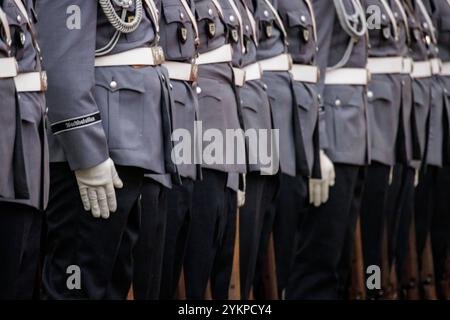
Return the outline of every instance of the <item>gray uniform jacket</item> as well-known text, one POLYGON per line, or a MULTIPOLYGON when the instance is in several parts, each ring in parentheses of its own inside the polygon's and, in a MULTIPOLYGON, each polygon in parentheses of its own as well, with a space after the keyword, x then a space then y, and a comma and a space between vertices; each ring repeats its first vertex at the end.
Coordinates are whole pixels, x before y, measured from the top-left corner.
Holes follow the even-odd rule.
MULTIPOLYGON (((259 32, 255 25, 255 30, 253 30, 251 22, 247 12, 251 9, 244 0, 233 0, 242 18, 242 26, 239 23, 238 18, 230 18, 236 16, 230 5, 229 0, 224 0, 223 5, 224 13, 230 27, 230 31, 231 41, 233 45, 233 66, 236 68, 243 68, 257 62, 257 44, 259 32), (240 39, 241 35, 240 27, 242 27, 242 33, 243 39, 240 39)), ((267 130, 269 135, 268 143, 270 143, 270 131, 272 128, 272 121, 269 100, 264 83, 260 80, 253 80, 251 81, 246 81, 244 85, 236 88, 239 98, 239 107, 242 114, 243 126, 245 130, 267 130)), ((262 167, 260 161, 256 163, 252 159, 252 163, 248 163, 248 167, 249 171, 254 172, 260 171, 262 167)), ((248 160, 252 158, 260 160, 257 154, 249 155, 255 150, 249 147, 247 140, 247 148, 248 160)), ((268 149, 270 152, 270 145, 268 149)))
MULTIPOLYGON (((267 91, 270 100, 274 129, 279 130, 279 156, 281 172, 286 175, 295 176, 299 175, 306 176, 310 175, 304 147, 298 109, 295 100, 292 77, 288 71, 264 72, 263 79, 268 88, 267 91)), ((263 60, 275 57, 281 54, 288 53, 287 42, 287 35, 284 35, 282 31, 285 27, 281 26, 275 14, 265 0, 254 0, 251 3, 257 24, 260 30, 259 44, 257 54, 258 60, 263 60)), ((272 6, 276 11, 278 7, 278 1, 269 0, 272 6)))
MULTIPOLYGON (((401 107, 403 101, 401 93, 402 91, 402 76, 399 72, 398 74, 373 74, 368 89, 368 112, 370 124, 371 148, 372 160, 392 167, 396 162, 396 145, 401 107)), ((400 46, 399 42, 406 43, 405 30, 400 34, 398 27, 404 26, 402 19, 403 15, 399 14, 399 10, 394 16, 394 6, 387 1, 383 3, 381 0, 362 0, 368 19, 372 13, 368 9, 375 6, 381 9, 381 24, 380 28, 369 28, 369 34, 370 44, 369 57, 373 58, 392 57, 403 56, 404 52, 404 47, 400 46)))
MULTIPOLYGON (((414 79, 412 88, 414 113, 416 119, 418 139, 421 153, 420 161, 413 160, 411 164, 414 168, 419 169, 421 165, 426 164, 425 158, 427 153, 427 146, 429 127, 431 104, 431 96, 432 78, 423 78, 421 79, 414 79)), ((411 34, 410 55, 414 61, 418 62, 423 61, 427 61, 430 57, 430 48, 426 41, 431 41, 429 32, 427 30, 424 26, 424 17, 417 5, 415 1, 409 0, 404 0, 405 8, 408 13, 410 33, 411 34)))
MULTIPOLYGON (((158 0, 157 4, 161 12, 160 27, 160 44, 165 53, 166 60, 185 63, 191 63, 197 54, 195 30, 187 12, 180 0, 158 0)), ((172 123, 173 130, 181 129, 186 130, 190 133, 191 138, 194 139, 194 126, 197 119, 198 100, 192 82, 176 80, 171 79, 171 95, 172 101, 171 105, 172 123)), ((193 180, 197 179, 197 167, 194 163, 192 157, 191 162, 178 165, 178 172, 181 177, 188 178, 193 180)), ((172 188, 172 183, 170 175, 159 175, 151 174, 145 176, 154 180, 167 187, 172 188)), ((187 0, 187 3, 190 7, 192 12, 195 12, 195 2, 187 0)), ((191 153, 193 158, 195 151, 195 141, 191 141, 192 148, 191 153)))
MULTIPOLYGON (((0 137, 0 199, 9 198, 9 199, 20 198, 29 198, 29 192, 26 183, 26 174, 22 165, 22 171, 15 168, 19 158, 23 166, 24 157, 22 148, 18 148, 22 151, 18 159, 15 153, 17 141, 20 147, 22 142, 20 134, 21 133, 20 126, 21 122, 20 111, 17 104, 14 82, 12 77, 9 78, 0 78, 0 99, 2 102, 2 108, 0 108, 0 125, 2 133, 0 137), (20 176, 22 180, 21 186, 16 184, 16 176, 20 176)), ((7 44, 6 37, 2 37, 4 32, 2 24, 0 22, 0 59, 5 59, 10 57, 10 48, 7 44)), ((5 28, 10 28, 8 23, 5 28)))
MULTIPOLYGON (((223 151, 223 159, 225 160, 228 152, 233 151, 228 149, 225 142, 226 130, 237 130, 241 129, 233 78, 232 63, 215 63, 213 64, 200 65, 198 69, 198 89, 199 119, 202 123, 203 134, 209 130, 219 130, 222 134, 224 138, 223 151)), ((228 36, 229 27, 225 19, 215 5, 212 0, 195 0, 196 14, 200 37, 200 45, 199 50, 200 54, 206 53, 218 48, 229 43, 230 39, 228 36)), ((246 164, 235 161, 232 165, 221 161, 223 163, 218 163, 208 164, 203 161, 202 168, 211 169, 231 173, 246 173, 246 164)), ((210 142, 203 142, 203 150, 206 152, 210 142)), ((234 151, 235 157, 237 152, 234 151)))
MULTIPOLYGON (((437 36, 439 52, 439 57, 443 63, 450 63, 450 1, 429 0, 428 3, 433 21, 437 30, 437 36)), ((444 163, 447 167, 450 163, 450 121, 450 76, 442 76, 440 79, 444 87, 444 94, 445 92, 444 102, 445 106, 444 111, 444 144, 443 153, 444 163)))
MULTIPOLYGON (((24 160, 23 164, 26 176, 26 183, 28 191, 28 197, 17 197, 13 196, 13 199, 5 200, 31 206, 38 209, 45 209, 48 199, 48 176, 49 172, 48 167, 48 153, 45 129, 45 97, 43 92, 22 92, 17 95, 20 112, 21 122, 16 124, 21 130, 21 136, 24 160)), ((30 22, 28 25, 26 16, 20 10, 13 0, 5 0, 3 4, 3 8, 9 22, 12 35, 13 42, 11 46, 12 54, 17 60, 19 68, 19 73, 24 73, 41 71, 41 61, 36 38, 31 34, 35 32, 34 27, 37 20, 32 0, 26 0, 22 1, 30 22)), ((10 98, 6 97, 7 105, 11 106, 11 96, 15 92, 9 92, 10 98)), ((1 178, 7 177, 7 179, 11 179, 10 172, 1 178)), ((13 167, 21 164, 20 163, 13 163, 13 167)), ((4 156, 8 156, 7 152, 4 156)))
MULTIPOLYGON (((315 65, 315 61, 317 50, 317 45, 315 37, 317 30, 314 29, 315 25, 314 21, 315 17, 306 0, 278 0, 278 10, 282 18, 287 29, 289 46, 288 49, 295 64, 310 65, 315 65)), ((313 173, 315 165, 318 165, 319 137, 319 129, 318 125, 319 113, 319 101, 318 97, 317 84, 295 81, 294 80, 293 85, 298 114, 301 125, 304 146, 310 172, 313 173)))
MULTIPOLYGON (((370 139, 368 125, 366 95, 366 86, 360 85, 323 85, 326 75, 326 69, 337 65, 345 55, 350 39, 349 33, 345 32, 337 15, 333 2, 329 1, 313 0, 316 15, 318 30, 318 45, 319 49, 317 61, 320 67, 322 76, 319 91, 324 103, 325 121, 321 128, 321 144, 332 161, 343 164, 364 165, 370 161, 371 157, 370 139)), ((367 63, 368 49, 368 43, 366 37, 362 35, 356 43, 342 67, 347 68, 365 68, 367 63)), ((351 0, 344 0, 343 3, 348 14, 354 13, 355 9, 351 0)))
MULTIPOLYGON (((444 126, 444 97, 445 95, 444 88, 439 75, 434 75, 431 86, 431 107, 429 121, 428 143, 427 147, 426 164, 435 166, 442 167, 443 163, 444 126)), ((432 19, 433 13, 437 9, 436 2, 431 0, 422 0, 427 10, 426 13, 430 19, 432 26, 425 28, 430 35, 431 41, 429 47, 429 53, 430 59, 436 58, 440 58, 438 42, 438 31, 436 23, 434 19, 432 19)), ((423 26, 428 25, 426 18, 422 13, 421 17, 423 26)), ((443 1, 443 4, 449 6, 447 1, 443 1)))
MULTIPOLYGON (((51 161, 56 162, 68 161, 72 170, 88 168, 103 162, 110 156, 117 165, 139 167, 156 174, 172 173, 174 169, 170 157, 171 148, 170 139, 171 132, 169 115, 170 111, 169 87, 167 71, 163 67, 155 66, 135 67, 129 66, 95 67, 95 58, 96 50, 103 49, 110 41, 116 30, 108 20, 97 1, 70 0, 61 0, 57 3, 49 0, 37 1, 40 19, 39 32, 45 57, 45 64, 49 80, 49 89, 47 93, 50 123, 53 135, 49 138, 51 149, 51 161)), ((136 30, 130 33, 120 35, 118 42, 108 54, 115 54, 134 49, 157 45, 156 25, 148 11, 144 10, 142 20, 136 30)), ((128 10, 126 20, 133 20, 136 1, 132 1, 132 5, 128 10)), ((114 8, 121 12, 115 3, 114 8)))

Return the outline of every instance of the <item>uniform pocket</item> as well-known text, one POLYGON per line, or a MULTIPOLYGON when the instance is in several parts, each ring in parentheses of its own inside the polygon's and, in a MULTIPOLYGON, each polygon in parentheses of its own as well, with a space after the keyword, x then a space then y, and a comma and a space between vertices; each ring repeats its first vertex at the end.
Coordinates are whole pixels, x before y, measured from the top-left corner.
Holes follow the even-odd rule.
POLYGON ((300 84, 298 85, 294 84, 294 92, 297 106, 305 111, 309 111, 313 106, 315 102, 315 100, 312 94, 304 84, 300 84))
POLYGON ((110 149, 134 149, 140 146, 144 123, 144 97, 145 93, 144 78, 142 74, 135 72, 127 72, 120 68, 119 72, 104 70, 97 70, 96 75, 96 87, 95 94, 97 103, 102 116, 103 124, 108 136, 108 141, 110 149))
POLYGON ((328 86, 326 90, 325 97, 326 115, 327 127, 332 128, 332 132, 328 133, 333 142, 334 141, 337 150, 347 152, 352 151, 353 148, 360 143, 361 138, 361 134, 365 134, 365 126, 364 101, 362 91, 359 87, 347 86, 328 86))
POLYGON ((164 3, 162 8, 164 20, 160 22, 166 25, 161 28, 162 36, 161 41, 166 51, 166 58, 169 60, 180 60, 192 57, 195 53, 195 49, 194 32, 192 23, 187 12, 183 6, 167 2, 169 3, 164 3))

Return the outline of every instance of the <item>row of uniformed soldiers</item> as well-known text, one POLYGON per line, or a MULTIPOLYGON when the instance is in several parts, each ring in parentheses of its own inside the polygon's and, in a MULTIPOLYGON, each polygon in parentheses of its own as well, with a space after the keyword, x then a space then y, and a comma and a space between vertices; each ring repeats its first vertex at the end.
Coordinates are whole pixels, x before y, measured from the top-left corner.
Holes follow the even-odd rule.
MULTIPOLYGON (((228 299, 235 248, 239 244, 240 298, 268 298, 264 273, 267 248, 273 238, 278 296, 288 299, 344 299, 347 295, 356 225, 360 215, 365 267, 382 264, 383 238, 389 238, 388 269, 404 274, 410 226, 414 224, 419 258, 429 238, 433 246, 435 279, 442 297, 447 293, 446 269, 449 247, 450 205, 446 192, 450 184, 450 98, 450 1, 444 0, 217 0, 100 0, 96 1, 0 0, 0 80, 2 136, 0 140, 0 298, 30 299, 38 281, 44 299, 125 299, 131 285, 135 299, 175 299, 181 274, 188 299, 203 299, 208 291, 213 299, 228 299), (258 149, 247 140, 244 149, 246 164, 178 162, 172 134, 180 129, 196 138, 190 142, 191 155, 200 155, 206 149, 197 138, 199 120, 203 130, 216 129, 224 135, 231 129, 268 131, 267 144, 276 167, 270 170, 258 159, 258 149), (42 251, 42 272, 37 270, 42 251)), ((370 298, 381 298, 383 290, 367 290, 370 298)), ((223 147, 223 160, 234 151, 223 147)))

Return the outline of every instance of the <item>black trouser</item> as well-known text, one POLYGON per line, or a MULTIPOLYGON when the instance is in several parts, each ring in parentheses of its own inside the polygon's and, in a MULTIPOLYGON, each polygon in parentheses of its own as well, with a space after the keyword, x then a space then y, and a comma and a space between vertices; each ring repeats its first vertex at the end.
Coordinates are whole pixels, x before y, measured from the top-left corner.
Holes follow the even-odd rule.
POLYGON ((200 300, 204 298, 209 279, 211 279, 211 285, 213 298, 219 300, 227 298, 232 269, 236 223, 236 193, 227 187, 228 173, 205 169, 203 173, 203 180, 195 183, 194 192, 191 226, 184 265, 187 298, 193 300, 200 300))
POLYGON ((277 202, 277 206, 274 224, 274 240, 276 263, 277 279, 279 296, 282 297, 282 293, 287 287, 292 266, 295 255, 296 245, 302 220, 310 207, 309 202, 308 189, 309 191, 308 179, 303 177, 293 177, 282 174, 280 182, 280 190, 277 202))
POLYGON ((137 243, 134 249, 134 261, 133 284, 134 298, 137 300, 155 300, 159 299, 163 264, 164 247, 166 231, 167 211, 167 189, 157 182, 149 178, 145 178, 142 190, 140 231, 137 243))
POLYGON ((421 268, 422 256, 426 243, 427 239, 430 234, 433 216, 436 211, 438 178, 439 168, 432 166, 427 166, 425 170, 421 175, 419 184, 416 190, 415 203, 415 219, 416 239, 417 253, 419 261, 418 264, 420 270, 421 268))
POLYGON ((178 186, 174 185, 172 190, 169 190, 167 196, 168 200, 167 221, 162 273, 160 298, 166 300, 174 299, 177 289, 185 255, 192 216, 192 202, 194 186, 194 181, 187 179, 182 179, 182 186, 178 186))
POLYGON ((438 284, 437 289, 440 298, 442 296, 442 288, 439 284, 444 280, 446 269, 446 261, 448 257, 450 246, 450 198, 449 194, 450 186, 450 170, 449 166, 444 168, 440 169, 437 179, 437 188, 436 193, 437 201, 435 214, 433 215, 431 231, 436 283, 438 284))
POLYGON ((266 291, 263 273, 270 235, 272 232, 276 213, 277 201, 279 195, 280 185, 280 174, 272 176, 267 176, 263 192, 262 207, 264 211, 262 219, 262 229, 259 244, 254 281, 253 285, 254 289, 253 291, 255 299, 260 300, 264 300, 268 298, 264 295, 266 291))
POLYGON ((245 204, 240 210, 239 216, 240 222, 239 226, 240 230, 239 236, 240 244, 239 248, 240 252, 240 274, 241 300, 247 300, 252 287, 255 273, 259 245, 262 229, 264 208, 263 205, 263 192, 267 177, 262 175, 258 172, 247 173, 246 180, 246 195, 245 204))
MULTIPOLYGON (((360 214, 362 244, 364 264, 364 270, 367 270, 367 267, 375 265, 382 269, 382 249, 384 232, 384 228, 386 220, 386 210, 391 167, 380 163, 374 162, 367 168, 367 176, 365 182, 360 214)), ((376 290, 369 290, 368 295, 374 298, 377 293, 376 290)), ((381 270, 384 272, 388 272, 388 270, 381 270)))
POLYGON ((330 197, 327 203, 318 208, 311 209, 303 220, 294 263, 286 292, 286 299, 330 300, 343 298, 340 294, 341 286, 346 282, 351 264, 350 260, 353 252, 354 234, 363 188, 365 167, 335 164, 336 178, 336 185, 330 189, 330 197))
POLYGON ((27 300, 32 299, 35 287, 39 260, 40 238, 43 215, 41 211, 25 205, 2 202, 0 202, 0 300, 27 300))
POLYGON ((414 184, 415 176, 415 169, 402 165, 397 165, 394 170, 393 181, 389 189, 387 209, 388 227, 389 233, 388 237, 389 253, 389 259, 391 266, 396 267, 397 274, 400 276, 404 273, 405 262, 409 246, 409 235, 414 209, 414 200, 415 188, 414 184))
POLYGON ((144 175, 142 170, 137 168, 116 166, 118 173, 124 184, 123 188, 116 191, 118 207, 108 220, 94 218, 91 214, 83 209, 75 176, 66 163, 51 164, 50 202, 47 211, 47 225, 48 229, 47 248, 43 271, 43 283, 44 297, 48 299, 125 299, 130 288, 132 277, 132 251, 136 243, 139 233, 140 217, 139 198, 141 194, 144 175), (78 274, 81 284, 79 290, 75 285, 78 274))

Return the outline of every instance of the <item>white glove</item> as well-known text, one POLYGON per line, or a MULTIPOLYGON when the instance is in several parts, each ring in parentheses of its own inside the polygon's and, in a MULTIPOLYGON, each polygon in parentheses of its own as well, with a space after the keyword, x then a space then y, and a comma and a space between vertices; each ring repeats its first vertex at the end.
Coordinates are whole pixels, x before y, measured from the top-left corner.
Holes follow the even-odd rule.
POLYGON ((116 199, 115 188, 120 189, 123 187, 123 183, 118 175, 112 160, 110 159, 94 167, 87 169, 75 171, 76 178, 78 184, 82 202, 85 210, 90 211, 95 218, 101 218, 108 219, 110 215, 110 212, 115 212, 117 209, 117 203, 116 199))
POLYGON ((335 173, 334 166, 330 159, 326 155, 321 149, 320 154, 320 159, 321 171, 322 179, 309 179, 310 191, 310 204, 313 204, 316 208, 327 202, 329 198, 329 188, 335 186, 335 173))
POLYGON ((243 190, 238 190, 237 197, 237 205, 239 209, 245 205, 246 197, 246 176, 247 175, 243 174, 243 190))

